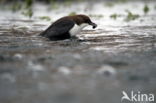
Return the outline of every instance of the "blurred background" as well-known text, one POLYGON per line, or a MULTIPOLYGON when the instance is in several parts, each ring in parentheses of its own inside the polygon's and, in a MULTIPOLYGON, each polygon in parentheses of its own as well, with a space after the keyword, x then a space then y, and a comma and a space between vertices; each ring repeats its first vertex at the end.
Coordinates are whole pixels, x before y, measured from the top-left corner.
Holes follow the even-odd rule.
MULTIPOLYGON (((124 91, 130 96, 132 91, 136 94, 152 94, 156 95, 156 18, 156 0, 0 0, 0 103, 121 103, 121 99, 124 91), (86 27, 81 33, 77 35, 80 40, 75 40, 51 41, 46 38, 37 36, 56 20, 64 16, 76 15, 77 14, 84 14, 89 16, 93 22, 94 22, 99 26, 93 30, 92 27, 86 27)), ((155 101, 149 101, 143 98, 143 101, 139 101, 138 103, 155 103, 155 101)), ((132 101, 124 100, 123 103, 132 103, 132 101)))

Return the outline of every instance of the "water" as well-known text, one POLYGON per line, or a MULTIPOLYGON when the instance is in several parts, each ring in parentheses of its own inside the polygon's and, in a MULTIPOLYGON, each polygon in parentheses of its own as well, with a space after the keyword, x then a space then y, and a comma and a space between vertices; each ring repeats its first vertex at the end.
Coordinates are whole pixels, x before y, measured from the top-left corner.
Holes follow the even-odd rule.
POLYGON ((34 7, 35 14, 31 20, 17 12, 15 16, 9 10, 0 11, 0 14, 4 14, 0 18, 0 102, 5 103, 28 103, 26 102, 35 103, 88 103, 120 103, 123 89, 128 93, 132 90, 137 91, 141 91, 141 93, 151 93, 156 94, 155 90, 156 84, 156 75, 155 77, 156 69, 156 27, 155 23, 156 9, 154 9, 156 2, 149 2, 150 12, 145 16, 142 9, 146 3, 137 1, 139 2, 131 2, 115 4, 113 7, 106 6, 106 4, 102 2, 94 4, 82 3, 74 4, 69 7, 61 6, 57 9, 47 12, 48 6, 37 3, 34 7), (50 41, 44 37, 40 37, 37 35, 49 26, 54 20, 70 13, 72 11, 79 11, 79 13, 95 14, 91 16, 92 20, 98 24, 98 28, 94 30, 90 27, 85 28, 78 37, 83 40, 79 41, 63 40, 65 41, 50 41), (124 20, 127 14, 124 10, 129 9, 130 11, 140 15, 138 19, 126 22, 124 20), (50 16, 53 20, 49 21, 40 20, 38 17, 44 15, 50 16), (115 20, 108 17, 114 13, 122 15, 115 20), (92 4, 92 7, 88 6, 92 4))

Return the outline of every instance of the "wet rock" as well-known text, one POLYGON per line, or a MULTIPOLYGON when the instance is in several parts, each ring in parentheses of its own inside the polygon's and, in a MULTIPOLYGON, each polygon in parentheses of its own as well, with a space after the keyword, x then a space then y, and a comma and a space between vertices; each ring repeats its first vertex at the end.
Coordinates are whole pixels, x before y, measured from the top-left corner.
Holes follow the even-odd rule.
POLYGON ((45 57, 40 57, 36 60, 39 62, 46 62, 48 60, 53 60, 55 58, 52 56, 43 56, 45 57))
POLYGON ((6 81, 8 81, 12 83, 16 82, 16 79, 14 75, 10 73, 4 73, 0 75, 0 78, 6 81))
POLYGON ((71 68, 63 67, 59 67, 58 70, 58 72, 63 73, 61 74, 68 75, 72 73, 73 72, 69 69, 71 68))
POLYGON ((123 61, 115 61, 111 60, 113 61, 107 61, 107 64, 117 67, 124 66, 128 66, 128 63, 127 63, 123 61))
POLYGON ((5 55, 0 55, 0 61, 3 62, 11 62, 15 60, 13 57, 5 55))
POLYGON ((23 57, 23 55, 18 53, 14 55, 15 58, 22 59, 23 57))
POLYGON ((28 64, 28 69, 29 69, 33 71, 44 71, 45 70, 43 66, 39 64, 36 64, 31 61, 29 61, 28 64))
POLYGON ((109 65, 103 65, 102 67, 98 69, 97 73, 103 75, 107 77, 112 77, 116 75, 117 73, 116 68, 113 67, 109 65))

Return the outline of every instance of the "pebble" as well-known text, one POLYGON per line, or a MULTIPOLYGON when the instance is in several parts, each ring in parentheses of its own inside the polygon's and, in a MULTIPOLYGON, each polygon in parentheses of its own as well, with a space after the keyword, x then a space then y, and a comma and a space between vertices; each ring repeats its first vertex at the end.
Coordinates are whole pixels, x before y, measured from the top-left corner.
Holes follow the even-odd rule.
POLYGON ((70 73, 72 72, 69 68, 65 67, 61 66, 63 67, 59 67, 58 69, 58 73, 59 72, 66 75, 72 74, 70 73))
POLYGON ((117 72, 115 68, 109 65, 104 65, 100 67, 97 72, 98 74, 106 76, 115 76, 117 72))

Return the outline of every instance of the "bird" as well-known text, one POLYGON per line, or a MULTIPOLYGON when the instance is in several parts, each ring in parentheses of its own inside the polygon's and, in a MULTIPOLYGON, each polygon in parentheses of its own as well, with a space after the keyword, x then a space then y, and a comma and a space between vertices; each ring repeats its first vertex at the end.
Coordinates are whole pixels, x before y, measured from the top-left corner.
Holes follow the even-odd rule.
POLYGON ((62 40, 69 39, 73 37, 77 37, 75 36, 80 33, 84 27, 85 28, 87 26, 91 25, 94 30, 97 26, 98 25, 91 21, 91 19, 87 16, 82 14, 78 14, 80 15, 66 16, 61 18, 57 20, 49 26, 46 30, 39 34, 39 35, 47 38, 53 41, 62 40))

